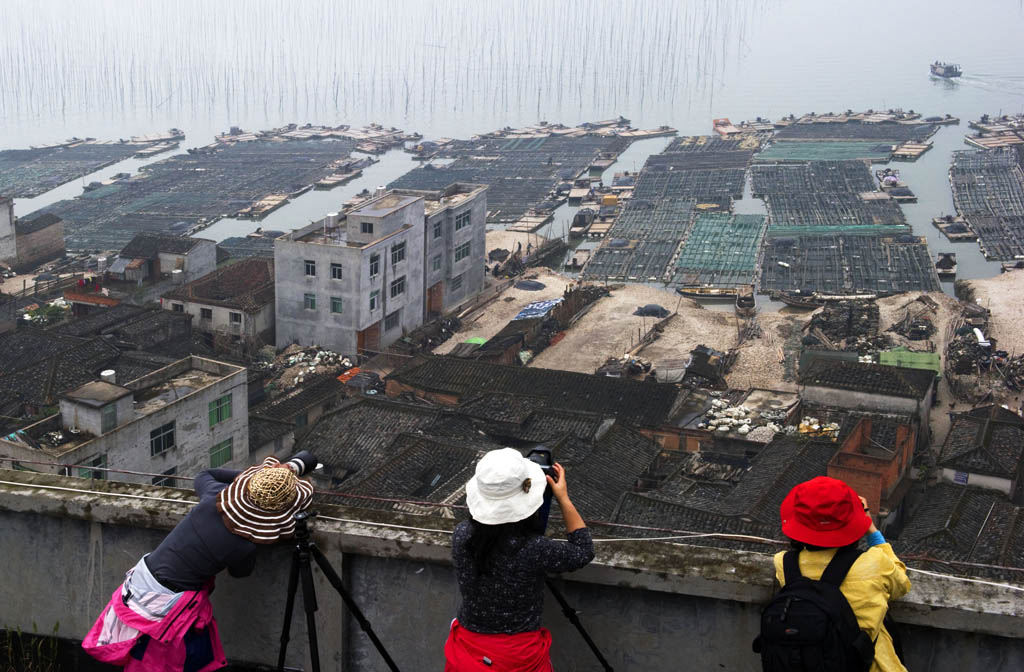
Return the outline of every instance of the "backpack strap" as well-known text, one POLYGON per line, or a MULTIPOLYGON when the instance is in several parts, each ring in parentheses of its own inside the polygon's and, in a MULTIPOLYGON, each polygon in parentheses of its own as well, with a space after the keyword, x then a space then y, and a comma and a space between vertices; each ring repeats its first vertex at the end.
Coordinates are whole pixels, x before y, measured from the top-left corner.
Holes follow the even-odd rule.
POLYGON ((848 572, 852 566, 863 552, 855 546, 848 546, 838 549, 836 553, 820 577, 820 581, 831 585, 837 588, 841 585, 848 572))
POLYGON ((790 550, 785 552, 783 559, 783 565, 785 584, 789 585, 802 578, 802 574, 799 568, 799 550, 790 550))

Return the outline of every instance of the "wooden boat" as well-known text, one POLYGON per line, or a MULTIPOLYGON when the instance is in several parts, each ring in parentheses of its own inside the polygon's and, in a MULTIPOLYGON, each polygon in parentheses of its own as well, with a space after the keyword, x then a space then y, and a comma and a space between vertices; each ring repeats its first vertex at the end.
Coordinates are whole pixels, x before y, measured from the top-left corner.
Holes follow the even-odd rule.
POLYGON ((948 79, 956 78, 962 76, 962 70, 960 66, 955 64, 936 61, 930 65, 930 71, 932 75, 948 79))
POLYGON ((735 307, 737 315, 743 317, 748 317, 753 316, 756 312, 756 304, 753 292, 753 287, 736 292, 735 307))
POLYGON ((780 292, 772 298, 779 300, 792 307, 808 309, 812 309, 820 307, 826 302, 819 298, 813 293, 808 294, 797 291, 795 292, 780 292))
POLYGON ((940 277, 955 277, 957 269, 956 253, 943 253, 939 252, 935 265, 937 272, 940 277))
POLYGON ((735 300, 738 293, 736 288, 732 287, 720 287, 686 286, 676 289, 676 291, 683 296, 690 298, 702 300, 735 300))
POLYGON ((571 224, 569 233, 571 238, 583 237, 590 228, 598 213, 589 208, 581 208, 575 215, 571 224))

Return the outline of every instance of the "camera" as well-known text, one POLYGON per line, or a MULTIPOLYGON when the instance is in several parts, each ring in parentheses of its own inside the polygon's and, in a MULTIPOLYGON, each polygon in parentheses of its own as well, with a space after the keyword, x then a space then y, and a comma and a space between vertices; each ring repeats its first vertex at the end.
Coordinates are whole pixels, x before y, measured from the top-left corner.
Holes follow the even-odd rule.
POLYGON ((553 450, 543 445, 538 445, 529 451, 526 458, 540 466, 545 475, 550 476, 557 481, 557 473, 554 468, 553 450))

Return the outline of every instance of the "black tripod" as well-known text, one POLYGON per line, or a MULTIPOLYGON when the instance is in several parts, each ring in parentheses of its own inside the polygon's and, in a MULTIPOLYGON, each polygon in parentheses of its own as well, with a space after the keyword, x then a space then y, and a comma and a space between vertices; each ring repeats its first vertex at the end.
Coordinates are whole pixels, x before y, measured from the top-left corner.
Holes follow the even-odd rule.
POLYGON ((277 670, 283 672, 296 594, 301 577, 303 605, 306 616, 310 658, 313 672, 319 672, 320 668, 315 615, 318 608, 310 560, 311 555, 328 580, 341 597, 350 611, 393 672, 401 672, 373 630, 371 625, 353 599, 340 578, 323 554, 310 539, 307 519, 316 516, 315 512, 300 512, 294 516, 296 523, 295 542, 289 578, 288 590, 277 670))
POLYGON ((570 622, 575 626, 606 672, 613 672, 613 668, 604 657, 580 621, 577 610, 570 605, 565 598, 552 579, 546 577, 545 581, 546 585, 561 607, 564 614, 570 622))

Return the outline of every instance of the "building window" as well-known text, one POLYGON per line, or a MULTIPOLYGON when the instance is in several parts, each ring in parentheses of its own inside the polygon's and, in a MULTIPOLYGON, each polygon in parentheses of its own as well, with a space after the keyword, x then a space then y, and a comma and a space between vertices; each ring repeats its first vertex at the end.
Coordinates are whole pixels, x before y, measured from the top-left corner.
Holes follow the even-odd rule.
POLYGON ((295 417, 295 424, 296 428, 304 427, 308 425, 308 412, 303 412, 295 417))
POLYGON ((106 454, 101 454, 80 463, 77 472, 78 477, 83 478, 104 479, 106 471, 102 471, 107 467, 106 454), (99 469, 91 469, 86 467, 93 467, 99 469))
POLYGON ((401 310, 399 309, 386 316, 384 322, 384 331, 390 331, 398 327, 400 323, 400 316, 401 310))
POLYGON ((305 274, 307 276, 316 276, 316 264, 315 260, 304 260, 305 274))
POLYGON ((151 480, 153 485, 158 486, 174 487, 176 483, 177 479, 169 477, 175 476, 177 472, 177 467, 171 467, 171 468, 162 472, 164 476, 154 476, 151 480))
POLYGON ((232 417, 232 394, 227 394, 209 403, 208 407, 209 411, 209 419, 211 427, 232 417))
POLYGON ((105 434, 113 430, 117 427, 117 409, 116 405, 112 403, 103 407, 101 411, 101 433, 105 434))
POLYGON ((390 287, 390 298, 396 298, 405 292, 405 276, 402 276, 391 282, 390 287))
POLYGON ((242 320, 242 314, 238 312, 229 312, 229 319, 230 323, 237 324, 241 324, 242 320))
POLYGON ((175 447, 175 421, 172 421, 154 429, 150 433, 150 438, 151 456, 155 456, 160 454, 175 447))
POLYGON ((179 303, 173 303, 172 306, 172 311, 181 313, 184 312, 184 305, 179 303))
POLYGON ((380 290, 373 290, 370 294, 369 305, 369 309, 372 311, 377 309, 379 301, 380 290))
POLYGON ((471 225, 471 211, 466 211, 456 216, 455 221, 455 231, 458 231, 471 225))
POLYGON ((435 255, 432 260, 432 270, 437 271, 441 269, 442 263, 442 255, 435 255))
POLYGON ((439 220, 435 221, 433 225, 433 238, 437 239, 442 237, 443 231, 442 224, 443 226, 443 222, 440 218, 439 220))
POLYGON ((316 295, 311 293, 304 293, 304 308, 308 310, 316 310, 316 295))
POLYGON ((375 277, 379 274, 380 260, 379 254, 374 254, 370 256, 369 269, 369 274, 371 279, 375 277))
POLYGON ((343 302, 342 298, 338 297, 331 297, 330 302, 330 313, 343 313, 343 302))
POLYGON ((463 282, 463 276, 460 274, 452 279, 450 283, 450 290, 455 291, 461 289, 463 282))
POLYGON ((397 264, 405 259, 406 255, 406 242, 402 242, 396 244, 391 247, 391 260, 393 265, 397 264))
POLYGON ((330 267, 331 271, 331 279, 336 280, 341 280, 343 277, 342 265, 338 263, 331 263, 330 267))
POLYGON ((366 234, 373 234, 374 230, 372 222, 367 221, 363 221, 361 224, 361 233, 366 234))
POLYGON ((460 245, 455 248, 455 261, 457 262, 470 256, 471 250, 471 242, 467 242, 461 245, 460 245))
POLYGON ((202 320, 212 320, 213 316, 212 309, 208 308, 200 308, 200 316, 202 320))
POLYGON ((210 467, 213 468, 219 467, 231 461, 232 457, 233 438, 229 438, 213 446, 210 450, 210 467))

